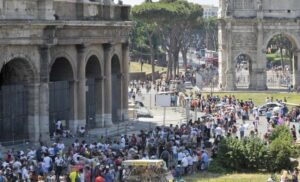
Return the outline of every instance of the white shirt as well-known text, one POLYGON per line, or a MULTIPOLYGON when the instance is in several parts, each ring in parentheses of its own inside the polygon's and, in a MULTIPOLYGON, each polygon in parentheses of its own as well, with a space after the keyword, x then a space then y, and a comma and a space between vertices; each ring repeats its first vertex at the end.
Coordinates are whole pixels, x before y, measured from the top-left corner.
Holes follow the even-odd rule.
POLYGON ((215 130, 215 133, 218 137, 218 135, 222 136, 222 131, 221 127, 218 126, 215 130))
POLYGON ((183 167, 187 167, 188 165, 188 161, 187 157, 184 157, 182 160, 182 165, 183 167))
POLYGON ((172 145, 172 150, 173 154, 177 154, 177 146, 175 144, 173 147, 172 145))
POLYGON ((22 179, 25 180, 29 179, 29 174, 27 169, 25 168, 27 167, 23 167, 22 170, 22 179))
POLYGON ((45 167, 48 168, 51 166, 52 159, 48 156, 46 156, 45 158, 44 156, 43 162, 45 163, 45 167))
POLYGON ((121 147, 124 148, 126 144, 125 138, 123 137, 122 136, 120 143, 121 147))
POLYGON ((183 161, 181 160, 185 157, 184 156, 183 152, 179 152, 178 155, 178 161, 183 161))
POLYGON ((188 161, 188 165, 193 165, 193 157, 189 155, 187 158, 188 161))
POLYGON ((61 150, 64 150, 65 146, 64 143, 57 143, 57 147, 61 150))

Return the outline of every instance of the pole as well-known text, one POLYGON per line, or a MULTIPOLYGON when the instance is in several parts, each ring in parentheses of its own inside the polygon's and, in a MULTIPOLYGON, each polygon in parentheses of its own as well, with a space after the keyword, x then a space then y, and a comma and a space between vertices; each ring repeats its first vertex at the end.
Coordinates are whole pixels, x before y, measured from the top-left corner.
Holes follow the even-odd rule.
POLYGON ((197 121, 197 107, 198 109, 197 105, 194 109, 194 121, 197 121))
POLYGON ((150 91, 150 109, 152 109, 152 95, 150 91))
POLYGON ((166 107, 164 107, 164 111, 163 120, 163 125, 165 128, 165 123, 166 111, 166 107))
POLYGON ((186 101, 186 112, 187 124, 189 121, 190 113, 189 109, 190 105, 190 102, 188 98, 186 101))

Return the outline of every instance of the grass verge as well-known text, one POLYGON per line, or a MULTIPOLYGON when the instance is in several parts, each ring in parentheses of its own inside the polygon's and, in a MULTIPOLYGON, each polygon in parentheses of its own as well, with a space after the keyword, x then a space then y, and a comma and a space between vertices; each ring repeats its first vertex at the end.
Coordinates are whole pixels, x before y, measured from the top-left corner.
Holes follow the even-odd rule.
MULTIPOLYGON (((146 72, 144 73, 148 74, 152 73, 152 69, 151 64, 145 64, 144 62, 143 67, 142 71, 141 69, 141 64, 138 62, 130 62, 130 67, 129 69, 131 70, 128 70, 132 73, 137 72, 146 72)), ((167 69, 168 68, 164 67, 155 66, 155 71, 158 71, 159 73, 167 71, 167 69)))
MULTIPOLYGON (((192 176, 185 177, 184 180, 187 182, 266 182, 267 180, 271 175, 269 174, 262 174, 258 173, 252 174, 228 174, 216 174, 205 172, 204 173, 200 173, 192 176)), ((277 176, 277 179, 279 179, 279 176, 277 176)))

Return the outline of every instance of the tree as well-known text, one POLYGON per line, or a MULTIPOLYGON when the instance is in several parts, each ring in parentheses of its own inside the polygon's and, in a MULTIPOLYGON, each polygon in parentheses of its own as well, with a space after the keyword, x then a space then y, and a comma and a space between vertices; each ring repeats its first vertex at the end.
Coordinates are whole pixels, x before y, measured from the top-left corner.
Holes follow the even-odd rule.
MULTIPOLYGON (((184 0, 162 0, 158 2, 149 3, 147 2, 137 6, 133 6, 132 13, 133 17, 153 27, 148 30, 147 36, 149 40, 150 48, 151 46, 152 37, 154 31, 159 30, 159 31, 162 42, 162 46, 163 50, 167 52, 169 60, 168 65, 168 78, 173 77, 172 68, 174 69, 174 75, 176 75, 176 71, 178 67, 178 57, 182 44, 182 38, 184 33, 184 29, 195 23, 202 15, 202 9, 200 5, 193 4, 188 2, 184 0)), ((151 61, 153 69, 154 67, 154 60, 151 61)), ((154 68, 152 71, 154 72, 154 68)), ((154 58, 154 56, 151 57, 154 58)))
POLYGON ((154 75, 155 71, 155 61, 154 63, 155 55, 155 42, 154 44, 155 35, 157 31, 157 25, 154 19, 153 18, 149 18, 151 17, 148 11, 156 3, 152 3, 151 1, 145 1, 147 2, 140 4, 142 5, 134 6, 132 9, 132 15, 135 20, 143 24, 143 30, 145 34, 146 38, 145 42, 150 50, 150 60, 152 67, 152 81, 156 80, 155 79, 154 75))

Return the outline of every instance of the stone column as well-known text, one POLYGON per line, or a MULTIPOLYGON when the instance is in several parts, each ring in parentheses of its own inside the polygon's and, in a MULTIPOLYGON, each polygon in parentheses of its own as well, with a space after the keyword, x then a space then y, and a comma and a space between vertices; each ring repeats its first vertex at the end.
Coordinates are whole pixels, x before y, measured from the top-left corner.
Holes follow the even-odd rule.
POLYGON ((75 121, 75 126, 77 129, 83 126, 84 128, 86 125, 86 79, 85 70, 86 66, 85 62, 86 48, 84 45, 78 45, 77 48, 77 80, 78 78, 77 87, 77 93, 76 97, 77 101, 77 124, 75 121))
POLYGON ((256 62, 256 66, 252 71, 254 72, 250 75, 254 75, 255 77, 256 82, 257 83, 253 84, 254 90, 266 90, 267 88, 266 68, 266 64, 265 49, 263 46, 264 45, 263 40, 263 25, 261 21, 260 21, 257 26, 257 59, 255 60, 256 62))
POLYGON ((67 124, 69 129, 75 134, 77 132, 78 124, 78 112, 77 107, 78 109, 77 99, 76 99, 78 94, 77 93, 77 88, 78 82, 73 80, 74 81, 69 81, 70 101, 70 118, 68 124, 67 124))
POLYGON ((104 106, 103 108, 104 101, 103 103, 104 98, 103 91, 103 77, 99 78, 96 78, 95 80, 96 96, 96 127, 104 127, 104 120, 103 116, 104 110, 103 112, 104 106))
MULTIPOLYGON (((40 48, 40 74, 39 95, 39 103, 37 104, 39 108, 39 133, 40 133, 39 137, 39 141, 44 141, 42 142, 48 141, 50 140, 49 125, 49 66, 51 57, 50 56, 50 47, 48 46, 44 46, 40 48)), ((35 91, 36 93, 36 88, 35 91)))
POLYGON ((294 75, 293 80, 293 85, 294 89, 298 91, 299 89, 300 91, 300 73, 299 64, 300 54, 300 50, 296 50, 294 53, 293 66, 293 71, 294 75))
MULTIPOLYGON (((29 83, 31 84, 27 85, 26 89, 28 92, 28 128, 29 140, 32 142, 37 143, 40 141, 40 137, 43 133, 42 134, 40 130, 43 126, 42 130, 43 129, 49 130, 49 126, 47 129, 47 124, 48 123, 43 116, 40 117, 41 112, 43 112, 42 110, 40 111, 39 109, 41 105, 45 106, 49 103, 41 102, 39 101, 44 101, 43 99, 39 100, 39 84, 37 83, 29 83), (45 127, 41 124, 46 124, 45 127)), ((45 140, 46 142, 49 137, 49 131, 48 133, 48 138, 44 138, 45 140)))
POLYGON ((226 85, 226 77, 227 61, 227 57, 226 52, 228 49, 228 47, 226 47, 226 43, 227 43, 226 39, 227 37, 225 29, 224 24, 223 22, 219 22, 219 30, 218 34, 219 52, 219 86, 223 86, 222 87, 223 90, 226 85))
POLYGON ((122 79, 123 77, 122 90, 122 104, 123 102, 122 111, 122 117, 123 121, 127 121, 128 119, 128 89, 129 75, 128 71, 129 57, 129 45, 128 43, 124 43, 123 45, 122 43, 122 57, 123 61, 122 62, 123 69, 122 73, 123 71, 122 79))
POLYGON ((105 74, 105 92, 104 90, 105 97, 104 116, 103 114, 105 125, 105 126, 109 126, 113 125, 112 120, 112 94, 111 75, 111 61, 112 45, 110 44, 105 44, 104 46, 103 44, 104 52, 104 58, 105 70, 104 68, 105 74))
POLYGON ((231 27, 232 29, 231 22, 228 22, 226 27, 227 41, 227 60, 226 78, 226 84, 225 89, 231 91, 229 90, 234 90, 236 89, 235 80, 235 65, 232 63, 234 62, 232 56, 232 49, 231 51, 232 43, 232 32, 231 27))

